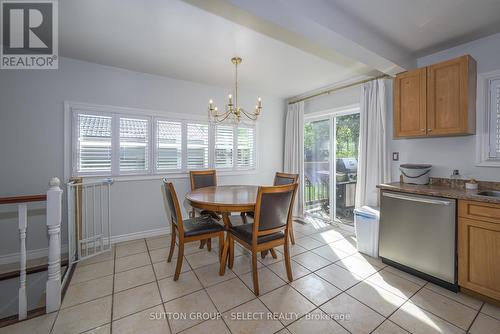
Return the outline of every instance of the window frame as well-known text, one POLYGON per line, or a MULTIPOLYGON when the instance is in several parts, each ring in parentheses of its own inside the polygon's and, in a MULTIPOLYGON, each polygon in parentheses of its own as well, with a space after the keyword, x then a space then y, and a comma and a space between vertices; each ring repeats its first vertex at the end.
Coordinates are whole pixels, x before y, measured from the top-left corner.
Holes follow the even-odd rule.
POLYGON ((154 151, 153 164, 153 174, 163 175, 164 174, 181 173, 185 172, 185 156, 184 158, 186 141, 185 138, 185 121, 181 119, 177 118, 159 117, 153 117, 154 138, 152 142, 154 151), (158 162, 159 152, 157 139, 158 131, 158 121, 172 122, 176 122, 180 123, 181 127, 181 168, 177 169, 163 170, 158 168, 157 162, 158 162))
POLYGON ((238 170, 251 170, 256 168, 257 161, 256 146, 257 134, 255 126, 254 126, 247 124, 243 124, 240 126, 234 128, 236 135, 234 141, 233 139, 234 145, 234 154, 233 152, 234 160, 233 158, 234 164, 233 162, 234 167, 238 170), (236 131, 240 128, 246 128, 253 129, 253 153, 252 151, 253 166, 248 166, 238 167, 238 131, 236 131))
POLYGON ((71 176, 111 176, 113 172, 114 161, 116 160, 114 146, 114 134, 115 130, 114 123, 113 118, 114 120, 113 114, 108 112, 99 112, 87 110, 76 109, 72 112, 71 119, 72 124, 71 128, 72 134, 71 157, 71 176), (78 146, 79 131, 78 115, 83 114, 91 116, 102 116, 111 117, 111 159, 110 163, 111 167, 110 171, 90 171, 78 172, 79 161, 78 163, 79 155, 79 144, 78 146))
POLYGON ((494 80, 500 80, 500 70, 478 74, 477 108, 476 133, 476 166, 481 167, 500 167, 500 157, 493 159, 490 156, 490 144, 491 128, 490 124, 492 111, 490 104, 490 93, 491 89, 490 83, 494 80))
POLYGON ((215 165, 211 162, 213 161, 213 156, 210 151, 212 146, 210 145, 216 143, 212 139, 212 135, 214 135, 214 131, 211 126, 210 122, 206 121, 191 120, 187 120, 183 125, 185 129, 184 128, 182 132, 185 139, 183 141, 183 145, 185 142, 185 149, 182 150, 184 156, 182 160, 185 164, 184 168, 185 172, 189 172, 191 170, 198 170, 195 168, 188 168, 188 144, 187 135, 188 133, 187 128, 189 124, 194 125, 206 125, 208 129, 207 148, 207 165, 206 169, 208 169, 215 165))
POLYGON ((258 172, 259 167, 258 154, 258 127, 257 122, 248 122, 242 121, 238 124, 225 123, 223 124, 233 127, 233 166, 229 168, 215 168, 215 129, 217 125, 208 121, 202 114, 194 115, 175 113, 169 112, 130 108, 65 101, 64 106, 64 176, 67 181, 72 177, 111 177, 125 180, 156 179, 160 176, 167 175, 172 178, 182 178, 187 177, 190 170, 187 166, 187 124, 202 124, 208 126, 208 169, 216 169, 222 175, 231 175, 254 174, 258 172), (78 114, 85 114, 99 116, 112 116, 111 155, 111 172, 78 172, 78 114), (120 172, 120 142, 119 121, 120 117, 148 120, 149 124, 148 135, 148 171, 120 172), (182 145, 181 158, 181 169, 169 170, 158 170, 157 165, 158 150, 157 135, 157 120, 181 122, 182 145), (237 168, 237 131, 238 127, 250 127, 254 129, 254 166, 250 168, 237 168))
POLYGON ((211 124, 212 128, 213 136, 213 145, 210 149, 213 158, 213 162, 211 166, 211 168, 218 170, 216 171, 221 171, 236 170, 236 155, 235 150, 237 146, 237 138, 235 135, 236 125, 232 124, 224 123, 220 123, 216 124, 211 124), (217 126, 223 126, 232 128, 232 145, 233 143, 232 152, 232 166, 230 167, 218 167, 217 168, 215 159, 216 155, 215 153, 216 147, 216 135, 217 129, 216 131, 217 126))
POLYGON ((133 114, 121 114, 114 113, 112 119, 112 157, 115 156, 115 159, 112 159, 112 164, 111 168, 113 176, 144 175, 149 174, 152 168, 151 162, 151 157, 153 153, 151 149, 151 144, 153 140, 152 135, 152 121, 151 117, 133 114), (148 123, 148 146, 147 144, 148 152, 147 170, 127 171, 121 171, 120 160, 120 118, 124 118, 140 120, 146 120, 148 123))

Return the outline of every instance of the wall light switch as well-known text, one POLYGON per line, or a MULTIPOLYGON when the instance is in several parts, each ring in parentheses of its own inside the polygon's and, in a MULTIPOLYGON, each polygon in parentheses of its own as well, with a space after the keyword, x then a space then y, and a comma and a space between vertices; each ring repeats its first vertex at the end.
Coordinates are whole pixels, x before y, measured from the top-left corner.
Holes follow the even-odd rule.
POLYGON ((392 155, 392 160, 395 161, 399 161, 399 152, 393 152, 392 155))

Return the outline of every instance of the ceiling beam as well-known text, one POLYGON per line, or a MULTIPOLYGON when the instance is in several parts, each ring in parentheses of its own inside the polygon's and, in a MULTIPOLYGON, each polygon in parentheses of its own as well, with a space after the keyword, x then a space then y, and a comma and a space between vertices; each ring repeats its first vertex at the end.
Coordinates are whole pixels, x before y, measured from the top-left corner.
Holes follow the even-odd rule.
POLYGON ((183 0, 186 2, 242 25, 332 62, 342 64, 354 60, 358 62, 358 71, 366 73, 366 67, 391 75, 416 67, 416 59, 400 48, 343 12, 326 0, 317 0, 313 2, 300 0, 248 0, 183 0))

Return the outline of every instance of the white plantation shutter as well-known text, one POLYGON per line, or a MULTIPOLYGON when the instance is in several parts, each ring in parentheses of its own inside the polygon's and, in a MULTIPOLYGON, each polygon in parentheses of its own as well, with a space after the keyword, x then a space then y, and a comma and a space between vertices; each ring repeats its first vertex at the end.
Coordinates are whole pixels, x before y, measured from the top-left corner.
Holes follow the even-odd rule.
MULTIPOLYGON (((190 170, 214 168, 226 171, 242 171, 256 168, 256 126, 249 123, 233 124, 228 123, 210 124, 203 118, 197 119, 168 118, 146 113, 142 110, 134 111, 98 105, 91 105, 68 102, 70 117, 72 129, 65 129, 65 138, 71 137, 71 171, 73 176, 101 176, 146 175, 177 173, 184 173, 190 170)), ((500 87, 495 96, 496 109, 495 118, 495 143, 495 155, 500 161, 500 124, 499 107, 500 87)))
POLYGON ((251 168, 255 166, 255 148, 254 150, 255 137, 254 128, 237 128, 237 168, 251 168))
POLYGON ((157 125, 157 170, 180 170, 182 167, 182 122, 157 120, 157 125))
POLYGON ((125 118, 121 116, 119 123, 120 127, 119 128, 120 135, 119 139, 120 151, 120 171, 125 172, 144 172, 148 170, 149 148, 149 121, 144 119, 125 118))
POLYGON ((112 150, 112 116, 101 116, 81 114, 77 114, 77 124, 78 128, 77 141, 77 172, 111 172, 112 150))
POLYGON ((233 168, 233 150, 234 146, 233 133, 234 128, 231 126, 225 126, 221 125, 215 127, 215 155, 214 159, 216 168, 233 168))
POLYGON ((187 169, 197 169, 208 168, 208 138, 208 125, 204 124, 195 124, 187 123, 187 169))
POLYGON ((495 160, 500 159, 500 77, 499 79, 491 80, 489 93, 490 98, 489 109, 490 107, 489 114, 490 135, 489 142, 489 158, 495 160))

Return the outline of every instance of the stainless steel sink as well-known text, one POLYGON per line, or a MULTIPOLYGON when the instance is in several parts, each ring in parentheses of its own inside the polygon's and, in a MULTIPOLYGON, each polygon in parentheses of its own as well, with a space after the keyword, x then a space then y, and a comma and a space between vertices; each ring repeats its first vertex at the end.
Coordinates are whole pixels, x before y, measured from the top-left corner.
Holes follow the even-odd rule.
POLYGON ((500 191, 482 191, 478 192, 478 195, 494 197, 500 197, 500 191))

